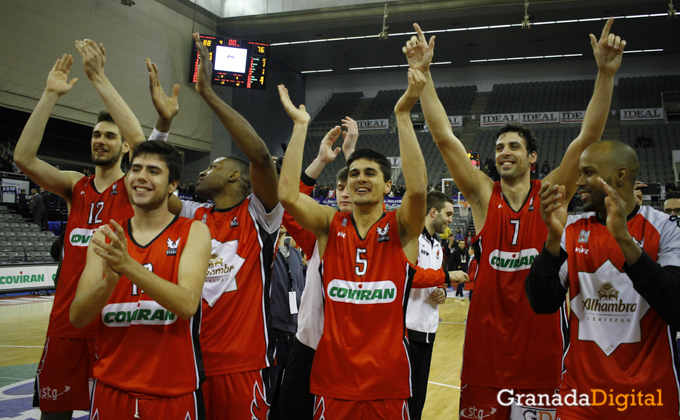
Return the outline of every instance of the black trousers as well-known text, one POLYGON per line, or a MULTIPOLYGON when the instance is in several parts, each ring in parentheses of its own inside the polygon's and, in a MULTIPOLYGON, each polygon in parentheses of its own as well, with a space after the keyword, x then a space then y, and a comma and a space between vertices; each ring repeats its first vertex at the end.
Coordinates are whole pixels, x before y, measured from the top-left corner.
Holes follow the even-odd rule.
POLYGON ((271 402, 269 420, 280 420, 280 410, 279 397, 282 379, 284 375, 284 369, 288 360, 292 345, 295 339, 295 335, 296 334, 275 329, 273 329, 273 335, 276 341, 276 365, 270 368, 271 376, 273 397, 271 402))
POLYGON ((412 375, 412 381, 413 395, 408 402, 409 411, 411 420, 420 420, 426 399, 428 382, 433 349, 434 337, 430 343, 415 341, 411 340, 409 348, 410 359, 412 375))
POLYGON ((310 381, 311 371, 315 350, 301 343, 295 337, 292 343, 292 347, 289 355, 279 393, 279 411, 281 420, 313 420, 314 400, 315 396, 310 393, 310 381))

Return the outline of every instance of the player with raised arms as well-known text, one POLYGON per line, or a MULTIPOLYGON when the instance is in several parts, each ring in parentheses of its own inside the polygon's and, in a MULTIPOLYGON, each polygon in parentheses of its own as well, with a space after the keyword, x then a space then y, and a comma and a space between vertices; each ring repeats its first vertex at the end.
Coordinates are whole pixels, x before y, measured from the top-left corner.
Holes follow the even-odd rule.
POLYGON ((418 251, 418 238, 422 230, 426 210, 427 182, 425 163, 410 120, 410 110, 417 100, 425 81, 421 72, 410 70, 409 87, 395 107, 399 132, 400 152, 410 163, 403 168, 407 192, 398 211, 384 213, 383 201, 391 186, 389 161, 381 154, 370 149, 357 149, 348 160, 348 187, 353 206, 351 213, 342 213, 333 208, 321 205, 298 190, 305 136, 310 118, 302 104, 298 109, 291 102, 284 86, 278 86, 285 110, 294 122, 293 135, 283 163, 279 185, 279 197, 284 207, 302 227, 316 235, 322 276, 325 308, 324 328, 313 363, 310 391, 317 396, 315 404, 315 418, 334 419, 360 418, 360 412, 371 417, 380 415, 390 418, 408 416, 407 399, 411 396, 408 354, 408 341, 405 336, 404 308, 411 287, 429 287, 435 283, 416 284, 412 283, 418 251))
POLYGON ((86 328, 76 329, 68 320, 69 307, 75 294, 78 280, 85 264, 87 246, 96 228, 112 217, 132 217, 133 213, 124 184, 121 163, 124 154, 145 140, 141 127, 133 113, 105 75, 106 52, 102 44, 97 45, 93 40, 81 40, 74 44, 82 58, 86 74, 101 97, 108 111, 100 113, 92 133, 91 146, 92 161, 95 165, 95 175, 90 177, 74 171, 61 171, 36 157, 47 122, 58 99, 71 91, 77 79, 67 80, 74 59, 65 53, 54 65, 48 76, 46 89, 26 124, 15 149, 14 159, 18 167, 41 187, 64 198, 70 211, 64 244, 64 257, 47 333, 45 348, 38 367, 34 406, 40 406, 42 419, 51 420, 71 419, 73 410, 85 410, 89 408, 90 382, 94 360, 94 340, 97 326, 94 322, 86 328), (49 390, 56 390, 56 396, 49 390))
POLYGON ((184 155, 173 146, 161 141, 143 142, 132 154, 130 171, 124 181, 134 208, 134 217, 112 220, 98 229, 88 247, 87 258, 70 311, 70 320, 75 327, 85 327, 95 320, 98 325, 96 340, 95 385, 92 395, 91 419, 142 419, 146 418, 196 420, 205 419, 205 410, 199 388, 204 376, 199 340, 201 325, 201 293, 211 253, 209 229, 202 222, 176 216, 168 211, 168 200, 180 182, 184 155))
MULTIPOLYGON (((524 292, 524 281, 532 262, 543 245, 547 232, 538 212, 540 181, 530 180, 530 168, 537 158, 537 140, 531 131, 520 126, 510 125, 501 128, 496 143, 496 164, 502 180, 495 182, 471 165, 465 147, 454 135, 445 111, 437 96, 429 69, 433 57, 435 37, 427 41, 420 27, 414 24, 417 33, 403 49, 411 68, 421 70, 428 81, 420 99, 427 124, 453 178, 470 205, 477 234, 475 239, 481 251, 475 286, 475 301, 470 304, 463 357, 460 418, 476 418, 482 414, 496 419, 523 418, 524 408, 517 406, 502 406, 498 400, 500 389, 515 389, 542 395, 552 395, 559 384, 562 356, 566 338, 562 330, 566 322, 564 313, 538 317, 532 310, 524 292)), ((578 160, 584 149, 601 138, 607 118, 613 89, 614 76, 620 65, 625 42, 610 32, 613 19, 608 19, 599 41, 590 34, 591 45, 599 70, 592 98, 586 112, 580 133, 567 149, 560 165, 547 176, 544 182, 565 184, 567 202, 575 194, 578 175, 578 160)), ((542 407, 554 413, 554 407, 542 407)))

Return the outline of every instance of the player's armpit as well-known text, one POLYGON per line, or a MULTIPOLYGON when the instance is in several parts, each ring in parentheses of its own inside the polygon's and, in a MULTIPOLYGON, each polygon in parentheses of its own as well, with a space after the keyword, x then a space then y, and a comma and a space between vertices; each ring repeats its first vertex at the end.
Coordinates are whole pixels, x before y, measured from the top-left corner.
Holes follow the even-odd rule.
POLYGON ((211 253, 211 237, 209 229, 206 225, 198 221, 193 221, 188 239, 181 256, 178 271, 178 286, 185 290, 187 293, 186 299, 181 302, 181 309, 184 315, 178 313, 176 314, 184 319, 188 319, 194 315, 200 304, 201 296, 207 270, 209 265, 211 253))

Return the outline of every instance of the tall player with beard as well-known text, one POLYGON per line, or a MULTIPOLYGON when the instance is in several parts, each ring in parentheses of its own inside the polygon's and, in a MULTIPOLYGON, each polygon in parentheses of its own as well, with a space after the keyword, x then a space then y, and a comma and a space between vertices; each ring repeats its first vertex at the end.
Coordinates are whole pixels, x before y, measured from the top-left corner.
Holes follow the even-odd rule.
MULTIPOLYGON (((419 26, 414 24, 417 34, 403 48, 410 67, 421 70, 428 80, 421 101, 427 124, 453 178, 470 204, 477 234, 475 240, 479 246, 475 301, 471 303, 467 324, 461 381, 460 418, 477 418, 483 414, 487 420, 517 418, 523 418, 524 408, 517 405, 503 406, 498 402, 497 395, 501 389, 515 389, 542 395, 552 395, 559 383, 564 339, 561 328, 566 321, 557 314, 539 317, 532 311, 524 291, 524 280, 533 260, 543 245, 547 232, 538 212, 540 181, 530 181, 530 168, 537 160, 537 140, 531 131, 519 126, 506 126, 500 130, 496 143, 496 164, 502 180, 495 183, 482 172, 471 166, 465 148, 454 135, 444 109, 437 96, 429 69, 434 53, 434 35, 428 42, 419 26)), ((547 176, 544 182, 565 184, 567 201, 574 195, 578 176, 578 159, 584 149, 601 138, 607 118, 613 89, 614 76, 620 65, 625 41, 609 32, 614 19, 608 19, 599 41, 591 33, 590 40, 599 70, 592 98, 586 112, 579 136, 568 147, 560 165, 547 176)))
POLYGON ((88 248, 87 262, 79 281, 76 295, 70 308, 70 319, 75 327, 84 327, 96 319, 98 325, 94 371, 95 385, 92 395, 91 416, 92 420, 155 418, 159 419, 202 420, 205 414, 199 387, 204 378, 199 339, 201 324, 201 293, 210 257, 210 231, 202 222, 176 216, 168 211, 168 200, 180 182, 184 157, 176 148, 162 141, 148 141, 140 145, 131 156, 131 168, 124 182, 134 208, 134 217, 112 219, 97 230, 88 248))
POLYGON ((26 125, 17 144, 14 156, 17 166, 41 187, 64 198, 70 211, 64 248, 64 258, 48 328, 45 348, 38 368, 34 405, 40 405, 42 419, 71 419, 72 411, 89 409, 89 386, 94 358, 94 340, 97 324, 93 322, 83 329, 76 329, 68 320, 69 307, 75 294, 78 279, 85 264, 87 245, 96 228, 112 217, 131 217, 133 213, 123 181, 124 174, 120 167, 123 154, 133 149, 145 139, 139 122, 112 85, 104 73, 106 58, 104 47, 91 40, 76 41, 76 47, 82 58, 86 73, 109 111, 99 114, 91 138, 92 158, 95 165, 95 175, 90 177, 71 171, 61 171, 36 157, 48 119, 59 97, 69 92, 78 79, 67 80, 73 61, 71 55, 64 54, 55 64, 48 77, 46 89, 26 125))
POLYGON ((549 233, 542 251, 536 258, 526 281, 526 293, 533 309, 540 314, 554 313, 564 304, 567 288, 570 302, 570 337, 560 389, 562 402, 571 394, 588 394, 590 405, 565 404, 557 408, 557 417, 565 419, 678 419, 680 394, 677 373, 680 369, 675 338, 680 325, 680 224, 676 216, 665 214, 650 207, 637 205, 634 198, 635 181, 640 169, 639 159, 631 147, 619 141, 603 141, 590 146, 581 156, 579 169, 581 173, 578 184, 586 213, 567 216, 564 186, 545 184, 541 190, 540 211, 549 233), (609 394, 617 405, 601 404, 603 394, 609 394))
POLYGON ((305 136, 310 118, 302 104, 298 110, 291 102, 284 86, 279 86, 282 104, 294 122, 293 135, 284 160, 279 185, 279 196, 285 208, 302 226, 316 235, 324 290, 324 331, 314 358, 310 390, 317 395, 315 418, 334 419, 360 418, 361 416, 395 418, 408 415, 407 400, 411 395, 408 355, 408 341, 405 337, 404 309, 410 287, 426 287, 441 283, 415 284, 413 278, 418 251, 418 238, 423 228, 423 217, 425 213, 427 179, 424 161, 410 119, 410 110, 419 97, 425 79, 419 71, 409 71, 409 87, 395 107, 401 154, 409 157, 409 164, 403 167, 408 190, 397 212, 383 213, 383 199, 390 189, 390 164, 384 156, 370 149, 357 149, 348 160, 348 186, 353 205, 352 213, 348 214, 320 204, 298 190, 305 136))
POLYGON ((250 163, 235 157, 222 157, 214 160, 207 169, 200 173, 196 189, 197 195, 210 199, 214 204, 205 204, 176 200, 170 202, 171 212, 203 222, 209 227, 212 240, 212 254, 202 295, 203 323, 200 340, 207 380, 202 387, 208 419, 268 417, 270 399, 268 369, 274 362, 274 345, 271 341, 270 288, 272 263, 283 213, 277 197, 277 175, 274 163, 264 142, 245 119, 216 95, 210 84, 212 66, 206 49, 194 32, 193 38, 200 53, 200 61, 196 89, 223 124, 250 163))

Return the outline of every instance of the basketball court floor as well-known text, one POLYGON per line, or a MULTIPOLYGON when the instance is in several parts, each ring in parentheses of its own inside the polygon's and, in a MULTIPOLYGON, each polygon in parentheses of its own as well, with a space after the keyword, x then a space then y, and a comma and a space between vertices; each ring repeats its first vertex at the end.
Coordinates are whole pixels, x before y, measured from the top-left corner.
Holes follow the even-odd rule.
MULTIPOLYGON (((42 350, 53 298, 25 295, 20 297, 0 298, 0 318, 2 322, 0 329, 0 420, 39 420, 39 410, 32 407, 33 381, 42 350)), ((435 342, 431 369, 429 378, 428 395, 422 419, 435 420, 451 420, 458 419, 458 413, 460 385, 460 372, 466 319, 469 302, 455 299, 449 291, 449 297, 444 305, 440 305, 440 323, 435 342)), ((77 411, 72 418, 79 420, 88 418, 88 412, 77 411)))

